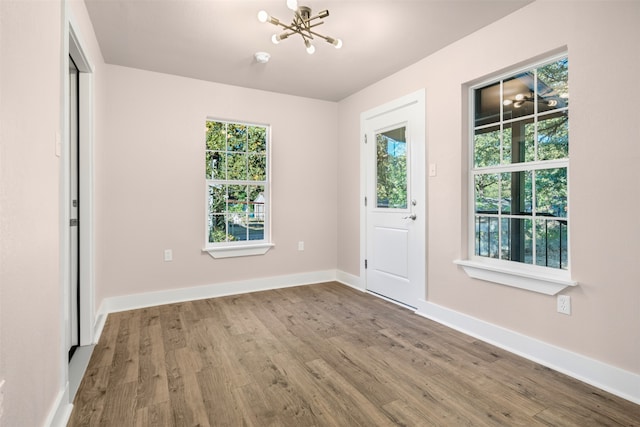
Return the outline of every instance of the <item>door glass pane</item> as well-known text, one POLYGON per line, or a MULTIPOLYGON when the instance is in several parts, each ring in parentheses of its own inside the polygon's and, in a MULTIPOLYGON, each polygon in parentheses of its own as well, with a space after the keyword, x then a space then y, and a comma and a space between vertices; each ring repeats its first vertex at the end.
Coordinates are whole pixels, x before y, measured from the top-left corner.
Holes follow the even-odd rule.
POLYGON ((377 170, 376 180, 377 184, 377 201, 376 206, 379 208, 387 208, 406 209, 408 205, 407 200, 407 146, 405 134, 406 127, 402 127, 376 134, 376 148, 377 152, 376 156, 377 170))

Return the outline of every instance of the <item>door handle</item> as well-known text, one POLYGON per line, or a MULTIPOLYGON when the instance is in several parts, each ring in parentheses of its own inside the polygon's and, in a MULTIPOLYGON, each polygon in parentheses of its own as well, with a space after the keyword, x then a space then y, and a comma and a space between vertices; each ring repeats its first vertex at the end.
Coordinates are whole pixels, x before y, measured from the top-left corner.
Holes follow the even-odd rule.
POLYGON ((407 216, 403 217, 403 219, 407 219, 416 220, 416 215, 417 214, 413 213, 407 216))

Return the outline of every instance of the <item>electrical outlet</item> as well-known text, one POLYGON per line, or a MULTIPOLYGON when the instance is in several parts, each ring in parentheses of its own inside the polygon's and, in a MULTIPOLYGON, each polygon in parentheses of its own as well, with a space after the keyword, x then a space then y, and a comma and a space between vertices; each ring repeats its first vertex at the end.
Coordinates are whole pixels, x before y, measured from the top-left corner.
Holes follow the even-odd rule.
POLYGON ((304 241, 299 241, 298 244, 298 251, 304 251, 304 241))
POLYGON ((165 249, 164 252, 164 260, 165 262, 170 261, 172 261, 172 250, 170 249, 165 249))
POLYGON ((564 295, 558 295, 557 300, 557 310, 558 312, 563 314, 570 315, 571 313, 571 305, 570 296, 564 295))

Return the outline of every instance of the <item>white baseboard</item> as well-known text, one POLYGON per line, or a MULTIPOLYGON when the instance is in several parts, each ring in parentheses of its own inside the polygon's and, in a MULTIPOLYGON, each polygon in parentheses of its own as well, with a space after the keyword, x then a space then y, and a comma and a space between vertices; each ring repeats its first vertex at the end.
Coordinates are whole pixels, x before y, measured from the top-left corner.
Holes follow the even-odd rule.
POLYGON ((421 299, 415 313, 513 353, 560 372, 635 403, 640 404, 640 375, 607 364, 504 328, 429 302, 421 299))
MULTIPOLYGON (((215 284, 153 292, 112 297, 104 299, 101 304, 96 321, 96 332, 101 332, 107 313, 123 311, 166 304, 239 294, 297 286, 326 282, 336 280, 336 270, 331 270, 322 271, 264 278, 253 279, 242 281, 215 284)), ((97 340, 100 334, 95 334, 97 340)))
POLYGON ((67 382, 62 390, 60 390, 55 400, 51 410, 45 421, 44 426, 51 427, 65 427, 67 424, 74 406, 69 401, 69 384, 67 382))
POLYGON ((359 277, 339 270, 336 273, 336 278, 335 280, 343 284, 353 288, 362 291, 366 291, 359 277))

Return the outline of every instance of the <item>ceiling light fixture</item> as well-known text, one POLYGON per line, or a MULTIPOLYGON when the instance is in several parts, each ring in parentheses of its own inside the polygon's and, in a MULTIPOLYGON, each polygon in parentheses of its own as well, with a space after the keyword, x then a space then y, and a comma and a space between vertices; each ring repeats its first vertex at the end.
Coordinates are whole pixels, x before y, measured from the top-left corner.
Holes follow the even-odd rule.
POLYGON ((306 47, 307 52, 312 55, 315 51, 315 46, 311 43, 314 38, 314 36, 323 39, 338 49, 342 47, 342 41, 341 39, 324 36, 312 30, 325 22, 320 20, 329 16, 329 10, 324 10, 313 16, 310 8, 306 6, 297 6, 297 0, 287 0, 287 7, 295 12, 291 24, 285 24, 276 18, 269 15, 266 11, 262 10, 258 12, 258 20, 263 23, 270 23, 276 26, 284 28, 284 32, 272 35, 272 42, 276 44, 292 35, 297 34, 301 36, 306 47))
MULTIPOLYGON (((509 99, 505 99, 502 104, 505 106, 513 105, 514 108, 521 108, 525 102, 534 102, 533 93, 528 96, 521 94, 516 95, 513 100, 509 99)), ((558 105, 558 101, 554 99, 542 99, 538 98, 538 103, 546 105, 550 107, 554 107, 558 105)))

